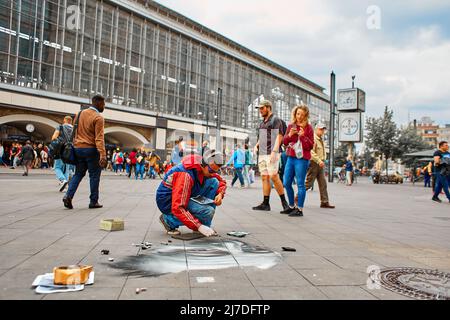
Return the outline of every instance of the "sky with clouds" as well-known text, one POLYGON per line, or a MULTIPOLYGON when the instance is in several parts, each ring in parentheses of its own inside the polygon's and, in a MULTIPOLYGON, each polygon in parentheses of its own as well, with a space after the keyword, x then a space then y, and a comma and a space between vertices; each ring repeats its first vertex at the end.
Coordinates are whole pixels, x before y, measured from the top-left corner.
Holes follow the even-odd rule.
POLYGON ((325 88, 329 88, 329 74, 333 69, 337 77, 337 88, 351 87, 351 76, 356 75, 355 84, 366 92, 366 116, 380 116, 386 105, 393 109, 396 122, 406 124, 409 119, 419 119, 423 116, 430 116, 439 124, 450 123, 450 0, 383 0, 377 1, 355 0, 228 0, 157 0, 162 4, 186 16, 317 83, 325 88))

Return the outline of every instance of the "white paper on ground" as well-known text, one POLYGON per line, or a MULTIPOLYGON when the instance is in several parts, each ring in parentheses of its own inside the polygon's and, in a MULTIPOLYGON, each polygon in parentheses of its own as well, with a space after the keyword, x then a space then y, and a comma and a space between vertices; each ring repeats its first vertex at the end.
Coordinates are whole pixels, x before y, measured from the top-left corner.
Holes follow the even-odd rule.
POLYGON ((47 286, 37 286, 35 290, 36 293, 43 294, 48 294, 62 292, 67 292, 80 291, 84 289, 84 285, 75 285, 71 286, 67 285, 69 286, 64 286, 64 288, 51 287, 47 286))
MULTIPOLYGON (((54 285, 54 273, 46 273, 46 274, 37 276, 33 282, 31 287, 37 287, 35 291, 38 293, 46 294, 60 292, 64 292, 79 291, 84 289, 84 284, 76 285, 54 285)), ((89 275, 89 277, 85 285, 90 285, 94 284, 94 279, 95 275, 93 271, 89 275)))

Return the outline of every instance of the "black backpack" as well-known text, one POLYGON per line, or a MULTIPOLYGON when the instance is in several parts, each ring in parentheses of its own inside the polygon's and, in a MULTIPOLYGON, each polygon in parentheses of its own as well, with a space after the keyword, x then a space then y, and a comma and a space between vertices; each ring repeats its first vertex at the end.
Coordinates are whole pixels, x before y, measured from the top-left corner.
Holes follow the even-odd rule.
POLYGON ((73 128, 72 135, 70 141, 68 138, 67 140, 63 142, 62 147, 60 152, 61 160, 66 164, 70 164, 74 165, 77 164, 77 160, 75 155, 74 144, 74 138, 77 130, 80 117, 83 110, 81 110, 78 114, 73 128))
POLYGON ((48 149, 48 156, 51 158, 56 159, 60 159, 61 155, 61 151, 64 145, 68 140, 66 136, 62 125, 60 125, 59 130, 60 133, 58 137, 49 144, 48 149))

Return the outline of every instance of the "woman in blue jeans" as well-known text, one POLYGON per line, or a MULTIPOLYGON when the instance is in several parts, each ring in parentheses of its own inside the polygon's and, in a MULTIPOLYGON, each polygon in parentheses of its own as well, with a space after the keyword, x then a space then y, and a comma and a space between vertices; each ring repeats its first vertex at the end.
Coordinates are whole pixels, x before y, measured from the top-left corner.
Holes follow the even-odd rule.
POLYGON ((309 108, 305 105, 295 106, 292 112, 291 122, 288 126, 286 133, 283 139, 283 143, 286 147, 287 162, 285 167, 284 174, 283 183, 288 195, 289 203, 289 208, 280 212, 283 214, 289 214, 289 216, 303 216, 303 209, 306 195, 305 180, 311 157, 311 151, 314 145, 314 132, 312 127, 309 123, 309 108), (294 204, 294 193, 293 186, 294 177, 296 178, 298 189, 298 203, 294 204), (301 142, 302 150, 302 154, 296 154, 294 147, 298 140, 301 142))

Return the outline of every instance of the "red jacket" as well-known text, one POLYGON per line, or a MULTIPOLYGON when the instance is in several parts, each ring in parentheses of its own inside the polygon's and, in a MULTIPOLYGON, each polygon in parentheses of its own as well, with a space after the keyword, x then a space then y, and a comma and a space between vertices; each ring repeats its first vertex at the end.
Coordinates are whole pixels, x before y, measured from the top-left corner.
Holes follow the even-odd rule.
POLYGON ((190 155, 183 158, 181 164, 172 168, 164 177, 162 182, 157 191, 157 204, 160 210, 164 213, 173 213, 184 225, 192 230, 197 231, 202 223, 186 209, 192 194, 195 196, 205 179, 216 178, 220 184, 216 194, 222 193, 225 196, 226 188, 226 181, 218 174, 214 174, 209 178, 205 178, 201 169, 201 155, 190 155), (196 173, 196 178, 194 178, 193 171, 196 173), (171 199, 171 203, 166 202, 171 199))
POLYGON ((129 162, 133 165, 135 165, 137 161, 136 156, 137 153, 133 151, 129 154, 129 158, 131 162, 129 162))
MULTIPOLYGON (((307 160, 311 160, 311 151, 314 145, 314 132, 312 127, 309 123, 304 129, 304 135, 300 137, 300 140, 302 144, 303 150, 303 159, 307 160)), ((298 131, 300 131, 300 126, 296 124, 289 124, 285 135, 283 139, 283 144, 287 147, 286 152, 287 156, 296 157, 295 151, 288 145, 295 144, 298 140, 300 135, 296 134, 289 138, 289 133, 292 127, 295 125, 298 131)))

